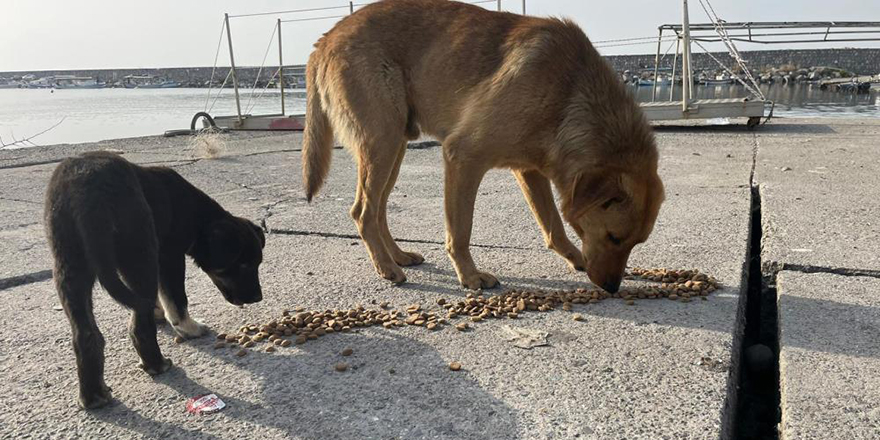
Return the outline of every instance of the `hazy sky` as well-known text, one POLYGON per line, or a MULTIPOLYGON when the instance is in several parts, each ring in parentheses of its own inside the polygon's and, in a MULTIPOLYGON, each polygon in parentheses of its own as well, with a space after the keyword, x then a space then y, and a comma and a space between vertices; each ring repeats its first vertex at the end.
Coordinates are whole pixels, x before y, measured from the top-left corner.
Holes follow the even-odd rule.
MULTIPOLYGON (((51 69, 210 66, 213 62, 224 12, 239 14, 292 9, 348 5, 345 0, 142 0, 138 1, 100 0, 2 0, 0 11, 0 71, 51 69)), ((527 13, 537 15, 567 16, 579 23, 592 40, 654 36, 659 24, 681 22, 681 0, 528 0, 527 13)), ((713 0, 715 11, 726 21, 812 21, 839 20, 880 21, 880 0, 713 0)), ((240 65, 259 65, 266 50, 277 16, 232 19, 236 61, 240 65)), ((284 24, 282 28, 285 64, 305 63, 313 42, 337 20, 330 20, 284 24)), ((653 53, 655 45, 600 48, 606 54, 637 53, 653 53)), ((690 0, 691 22, 706 22, 707 18, 697 0, 690 0)), ((289 18, 345 14, 347 9, 283 16, 289 18)), ((503 9, 520 12, 521 0, 503 0, 503 9)), ((877 43, 838 43, 833 46, 880 47, 877 43)), ((785 47, 743 44, 740 49, 781 49, 785 47)), ((227 48, 223 40, 219 64, 228 65, 227 48)), ((277 47, 273 43, 267 64, 277 64, 277 47)), ((819 45, 803 45, 799 47, 830 47, 819 45)), ((495 2, 483 5, 494 9, 495 2)))

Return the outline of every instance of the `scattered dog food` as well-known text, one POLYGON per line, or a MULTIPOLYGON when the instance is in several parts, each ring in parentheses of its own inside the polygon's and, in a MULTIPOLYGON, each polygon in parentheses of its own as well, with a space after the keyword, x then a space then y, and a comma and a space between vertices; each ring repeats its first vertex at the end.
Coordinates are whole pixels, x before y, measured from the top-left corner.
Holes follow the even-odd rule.
POLYGON ((348 364, 343 362, 342 362, 335 364, 335 370, 339 372, 343 372, 347 370, 348 368, 348 364))
POLYGON ((453 362, 449 364, 449 366, 450 370, 455 371, 459 371, 461 368, 462 367, 460 363, 458 362, 453 362))
MULTIPOLYGON (((251 348, 260 343, 268 342, 267 353, 294 344, 300 345, 332 333, 345 333, 358 328, 377 326, 392 329, 409 325, 439 331, 449 323, 459 331, 467 331, 471 324, 493 319, 517 319, 525 313, 538 311, 571 310, 577 305, 592 305, 610 298, 620 298, 628 305, 635 305, 636 301, 664 298, 686 303, 698 297, 704 300, 720 286, 716 279, 696 270, 678 270, 633 268, 626 279, 647 281, 655 283, 624 287, 612 294, 596 288, 580 288, 572 291, 512 290, 489 296, 471 292, 461 301, 439 298, 434 306, 424 307, 420 304, 413 304, 398 309, 384 301, 379 303, 378 309, 370 310, 361 305, 347 310, 308 311, 303 307, 282 311, 281 317, 259 325, 242 325, 237 333, 218 333, 215 348, 227 346, 251 348), (448 321, 460 319, 464 320, 455 324, 448 321)), ((574 314, 571 318, 578 322, 584 319, 582 314, 574 314)), ((235 355, 246 356, 247 350, 242 348, 235 355)), ((348 352, 352 349, 344 349, 343 355, 348 352)))
POLYGON ((353 354, 353 350, 350 348, 346 348, 341 352, 342 356, 349 356, 353 354))

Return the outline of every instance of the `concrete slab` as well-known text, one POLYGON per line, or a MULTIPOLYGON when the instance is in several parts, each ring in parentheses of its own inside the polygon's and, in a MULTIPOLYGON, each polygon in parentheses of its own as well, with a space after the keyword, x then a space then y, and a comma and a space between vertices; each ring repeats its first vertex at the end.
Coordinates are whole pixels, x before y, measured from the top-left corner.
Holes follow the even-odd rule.
MULTIPOLYGON (((527 315, 523 320, 484 323, 471 332, 369 329, 356 333, 331 336, 274 354, 254 353, 242 359, 212 349, 210 338, 175 345, 167 328, 160 332, 160 345, 178 368, 153 380, 136 369, 136 357, 126 337, 127 314, 98 289, 95 296, 97 320, 108 341, 106 377, 120 403, 92 414, 75 409, 76 385, 68 325, 62 312, 52 310, 57 301, 50 282, 33 283, 4 290, 0 319, 0 437, 223 438, 658 438, 713 439, 726 436, 732 355, 746 248, 753 135, 741 130, 734 132, 659 132, 667 199, 651 240, 634 251, 631 265, 697 268, 716 276, 726 287, 705 302, 641 301, 632 307, 613 300, 573 310, 587 317, 576 323, 566 311, 527 315), (549 331, 551 346, 525 351, 508 345, 500 336, 501 323, 549 331), (230 407, 214 416, 190 417, 182 410, 186 397, 215 391, 230 407), (343 375, 332 370, 341 348, 354 346, 353 369, 343 375), (462 363, 465 370, 454 374, 445 367, 452 359, 462 363)), ((265 301, 242 310, 225 304, 205 276, 191 267, 187 281, 193 315, 220 332, 278 315, 283 307, 346 308, 358 303, 431 304, 439 297, 450 299, 464 296, 444 250, 439 149, 410 150, 389 210, 393 232, 428 259, 424 265, 406 270, 410 283, 396 288, 377 277, 355 232, 347 213, 354 193, 354 170, 346 153, 338 152, 322 200, 306 206, 300 192, 298 151, 285 139, 256 138, 239 141, 231 138, 226 147, 235 156, 217 160, 183 161, 185 144, 164 140, 124 140, 113 143, 135 162, 168 162, 235 213, 266 220, 270 227, 303 235, 270 234, 262 273, 265 301)), ((481 189, 475 222, 474 255, 480 268, 495 273, 506 287, 555 289, 585 286, 585 275, 569 273, 563 260, 545 248, 513 178, 506 172, 492 172, 481 189)), ((0 172, 0 180, 21 180, 21 192, 41 201, 46 176, 30 176, 20 166, 0 172)), ((38 207, 23 207, 21 217, 34 229, 18 228, 16 243, 41 231, 38 207)), ((9 274, 50 265, 45 252, 10 266, 9 274)))
POLYGON ((880 153, 877 142, 880 131, 875 121, 861 120, 834 121, 828 120, 804 121, 781 132, 756 131, 758 146, 756 181, 760 184, 764 237, 762 254, 765 262, 780 264, 880 271, 880 255, 876 251, 880 246, 880 199, 874 196, 880 172, 880 153))
POLYGON ((778 289, 782 407, 781 439, 790 440, 819 439, 877 439, 880 429, 880 381, 880 321, 880 278, 850 277, 827 274, 807 274, 784 271, 778 275, 778 289))

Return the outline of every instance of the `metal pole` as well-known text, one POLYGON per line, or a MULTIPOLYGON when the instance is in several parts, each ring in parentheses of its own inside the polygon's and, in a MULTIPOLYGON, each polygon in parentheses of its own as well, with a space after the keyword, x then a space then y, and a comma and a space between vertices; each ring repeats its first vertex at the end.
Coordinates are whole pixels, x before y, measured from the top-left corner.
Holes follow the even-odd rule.
POLYGON ((354 6, 353 1, 351 1, 349 2, 350 10, 350 14, 353 14, 354 12, 354 6))
POLYGON ((652 89, 652 102, 656 100, 657 85, 659 69, 659 63, 661 47, 663 30, 661 27, 659 30, 659 32, 656 55, 655 56, 655 62, 654 75, 652 89))
POLYGON ((497 11, 499 11, 499 13, 502 9, 502 0, 497 0, 497 11))
POLYGON ((281 91, 281 111, 282 115, 286 115, 285 108, 284 83, 283 58, 282 45, 281 26, 281 22, 280 17, 277 21, 278 42, 279 56, 279 84, 281 91))
POLYGON ((522 15, 526 15, 526 0, 522 0, 522 15))
POLYGON ((225 22, 227 33, 230 56, 231 71, 232 75, 238 118, 239 123, 241 123, 243 118, 241 112, 240 100, 238 87, 236 71, 234 60, 233 47, 231 34, 231 30, 229 24, 229 17, 228 13, 224 14, 225 18, 225 22))
POLYGON ((681 39, 677 38, 676 43, 676 50, 673 63, 672 64, 672 69, 670 89, 670 94, 669 101, 674 101, 675 80, 676 68, 680 50, 680 40, 681 39))
POLYGON ((685 114, 688 110, 690 97, 693 84, 691 67, 690 36, 689 26, 688 7, 687 0, 683 0, 683 40, 684 44, 683 53, 683 90, 682 109, 685 114))

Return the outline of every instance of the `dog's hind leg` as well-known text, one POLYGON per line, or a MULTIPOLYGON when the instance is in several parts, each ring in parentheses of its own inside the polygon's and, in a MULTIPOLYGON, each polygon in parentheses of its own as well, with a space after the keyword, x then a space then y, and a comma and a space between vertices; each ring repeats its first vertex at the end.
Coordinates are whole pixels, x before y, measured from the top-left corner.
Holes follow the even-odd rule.
POLYGON ((96 276, 87 265, 63 261, 68 257, 56 257, 54 280, 62 305, 71 325, 73 346, 76 360, 79 383, 79 403, 83 408, 92 409, 104 406, 112 401, 111 389, 104 383, 104 354, 105 340, 97 326, 93 313, 92 290, 96 276))
POLYGON ((141 360, 140 367, 150 375, 160 374, 172 367, 171 361, 162 355, 157 341, 157 331, 154 310, 158 294, 158 251, 152 219, 146 220, 133 228, 143 234, 138 240, 131 240, 121 245, 117 252, 119 270, 129 288, 137 299, 131 308, 131 320, 129 330, 131 340, 141 360))
POLYGON ((379 218, 383 206, 382 201, 385 189, 389 182, 396 157, 395 151, 385 145, 365 145, 358 150, 358 187, 355 202, 350 212, 353 219, 365 244, 375 267, 380 276, 393 282, 399 284, 406 281, 406 276, 395 261, 385 244, 383 228, 379 218))
POLYGON ((350 150, 358 163, 358 187, 355 201, 350 212, 378 273, 384 278, 398 284, 405 282, 406 278, 396 259, 406 263, 413 263, 413 257, 402 252, 392 255, 397 245, 387 245, 385 241, 392 242, 384 216, 384 209, 388 188, 393 188, 398 163, 401 159, 401 149, 405 149, 408 111, 403 74, 390 60, 370 57, 362 58, 357 54, 348 54, 358 60, 350 65, 368 68, 370 72, 376 71, 378 75, 358 73, 338 65, 328 66, 321 88, 325 106, 337 136, 350 150))
POLYGON ((387 220, 387 201, 395 185, 404 156, 406 152, 406 144, 404 143, 400 148, 395 162, 382 196, 379 214, 380 231, 384 242, 387 249, 396 263, 401 266, 409 266, 421 264, 424 260, 423 256, 417 253, 404 251, 397 245, 390 231, 387 220))
POLYGON ((568 238, 556 205, 549 180, 536 170, 514 171, 513 173, 517 180, 536 220, 542 231, 546 246, 557 253, 565 259, 573 270, 582 271, 586 270, 586 264, 582 253, 568 238))
POLYGON ((185 260, 182 254, 160 254, 159 261, 159 280, 160 284, 159 299, 167 321, 171 324, 177 334, 188 339, 203 336, 207 331, 207 327, 191 318, 188 313, 188 302, 185 291, 185 260))

